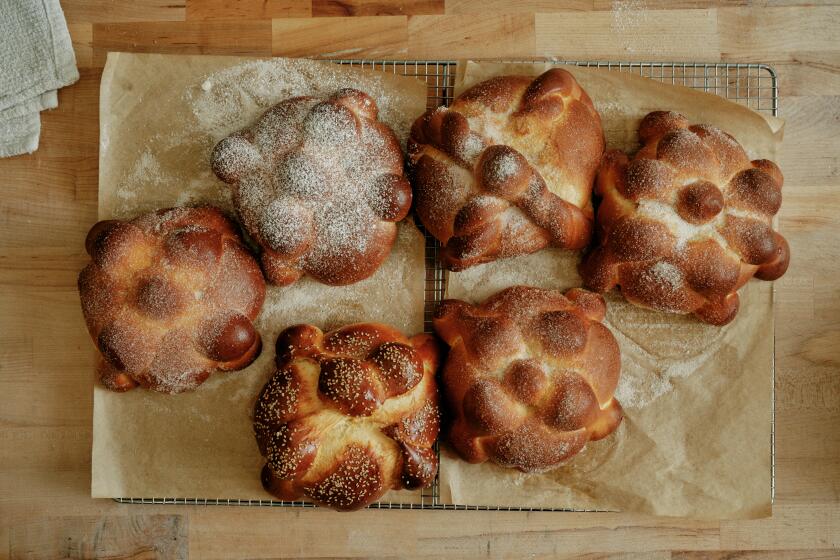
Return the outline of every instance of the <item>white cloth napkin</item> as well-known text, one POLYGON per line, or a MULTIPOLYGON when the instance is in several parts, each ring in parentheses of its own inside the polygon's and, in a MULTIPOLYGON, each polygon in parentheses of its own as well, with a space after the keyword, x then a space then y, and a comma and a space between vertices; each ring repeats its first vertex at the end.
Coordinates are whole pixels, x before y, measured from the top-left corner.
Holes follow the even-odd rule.
POLYGON ((30 152, 37 150, 40 133, 40 111, 57 107, 57 89, 73 83, 79 79, 72 43, 63 13, 58 0, 0 0, 0 158, 30 152))

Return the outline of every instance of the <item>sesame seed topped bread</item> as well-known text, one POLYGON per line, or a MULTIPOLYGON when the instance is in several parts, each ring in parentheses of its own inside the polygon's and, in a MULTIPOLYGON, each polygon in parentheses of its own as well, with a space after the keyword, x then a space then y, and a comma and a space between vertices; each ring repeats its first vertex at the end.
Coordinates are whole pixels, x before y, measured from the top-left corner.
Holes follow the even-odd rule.
POLYGON ((253 126, 225 138, 216 145, 211 157, 212 168, 218 177, 231 186, 235 208, 247 232, 262 248, 262 265, 269 283, 287 286, 306 274, 325 284, 344 285, 360 281, 374 273, 390 252, 397 233, 396 224, 406 216, 411 206, 412 196, 410 185, 404 176, 402 151, 394 132, 378 118, 378 107, 372 98, 357 89, 341 89, 328 98, 296 97, 282 101, 265 112, 253 126))
POLYGON ((622 408, 613 395, 618 383, 620 370, 620 352, 615 338, 602 323, 607 308, 602 296, 577 288, 565 292, 516 285, 500 292, 476 306, 459 300, 444 300, 436 312, 434 322, 436 332, 451 347, 442 371, 442 386, 452 417, 448 439, 462 457, 473 464, 491 460, 500 465, 528 472, 542 472, 555 468, 581 451, 588 441, 604 438, 614 431, 623 418, 622 408))
POLYGON ((429 486, 437 472, 438 458, 432 446, 438 435, 440 422, 435 375, 439 361, 439 348, 433 336, 421 334, 408 338, 392 327, 377 322, 351 325, 326 333, 311 325, 295 325, 283 331, 277 339, 277 371, 262 389, 254 410, 254 428, 260 451, 267 461, 262 471, 262 482, 267 491, 283 500, 293 500, 306 496, 316 502, 341 510, 359 509, 379 499, 390 489, 415 489, 429 486))
POLYGON ((144 215, 130 221, 108 220, 95 224, 87 236, 86 247, 93 261, 80 272, 78 284, 87 327, 101 354, 100 379, 105 386, 116 391, 126 391, 138 385, 164 393, 177 393, 194 389, 214 371, 239 370, 249 365, 261 352, 261 338, 253 324, 262 306, 265 294, 265 284, 258 264, 243 245, 235 225, 217 209, 210 207, 167 209, 144 215))
POLYGON ((790 261, 787 241, 771 227, 773 218, 781 206, 783 177, 777 165, 767 159, 750 160, 743 148, 732 136, 714 126, 691 124, 682 114, 658 111, 648 114, 639 125, 639 137, 644 145, 632 159, 618 151, 608 152, 599 172, 595 192, 601 198, 597 218, 598 245, 585 259, 580 270, 587 288, 603 293, 619 285, 625 298, 634 304, 667 312, 692 313, 707 324, 724 325, 736 316, 739 305, 738 289, 752 277, 773 281, 783 275, 790 261))
POLYGON ((475 85, 463 93, 448 107, 429 111, 415 122, 409 139, 408 150, 412 171, 417 213, 425 227, 444 245, 443 261, 451 270, 458 270, 502 258, 535 252, 548 246, 579 250, 589 242, 592 226, 591 190, 605 146, 600 118, 588 96, 569 72, 554 68, 536 78, 521 76, 500 76, 475 85))

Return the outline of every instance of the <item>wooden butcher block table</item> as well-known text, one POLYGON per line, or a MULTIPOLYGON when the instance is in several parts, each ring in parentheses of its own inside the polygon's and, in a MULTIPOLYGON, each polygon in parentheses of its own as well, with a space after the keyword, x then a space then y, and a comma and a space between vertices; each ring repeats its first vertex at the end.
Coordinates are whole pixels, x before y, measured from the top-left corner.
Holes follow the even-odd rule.
POLYGON ((59 92, 59 109, 42 114, 41 148, 32 155, 0 160, 0 338, 0 558, 367 557, 564 557, 587 553, 588 557, 823 558, 840 556, 840 150, 840 6, 835 2, 739 2, 628 0, 521 1, 491 0, 185 0, 97 0, 63 0, 81 74, 80 82, 59 92), (344 516, 324 509, 135 505, 90 499, 92 347, 81 316, 75 278, 86 261, 83 238, 97 216, 99 82, 107 51, 414 59, 556 57, 560 59, 761 62, 772 64, 779 75, 780 116, 787 121, 780 163, 786 178, 779 228, 790 242, 793 257, 789 273, 776 283, 776 492, 772 518, 751 521, 697 521, 614 513, 365 510, 344 516))

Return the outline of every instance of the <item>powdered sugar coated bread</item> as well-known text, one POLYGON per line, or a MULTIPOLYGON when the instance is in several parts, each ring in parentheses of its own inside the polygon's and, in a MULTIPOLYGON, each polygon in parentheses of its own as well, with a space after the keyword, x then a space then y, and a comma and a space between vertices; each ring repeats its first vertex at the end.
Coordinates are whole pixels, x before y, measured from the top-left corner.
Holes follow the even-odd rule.
POLYGON ((296 97, 280 102, 264 113, 253 126, 225 138, 217 144, 210 159, 216 176, 232 186, 234 205, 246 229, 262 248, 262 264, 268 281, 286 286, 306 274, 325 284, 340 285, 354 283, 371 275, 389 254, 396 235, 396 223, 407 215, 412 201, 411 189, 403 174, 403 158, 399 143, 391 128, 378 120, 378 106, 366 93, 352 89, 342 89, 328 98, 296 97))
POLYGON ((547 246, 579 250, 589 242, 592 226, 591 190, 597 168, 604 150, 604 138, 600 119, 590 99, 570 73, 561 69, 552 69, 535 78, 520 76, 500 76, 475 85, 457 98, 449 108, 439 108, 420 117, 413 126, 408 145, 409 157, 412 164, 417 213, 425 227, 444 245, 443 260, 450 269, 457 270, 506 257, 534 252, 547 246))
POLYGON ((392 327, 379 323, 359 323, 325 333, 311 325, 295 325, 283 331, 277 339, 277 371, 261 391, 254 412, 254 427, 258 444, 266 462, 261 475, 265 489, 282 500, 295 500, 305 495, 317 502, 341 510, 355 510, 376 501, 390 489, 415 489, 429 486, 437 472, 438 458, 432 446, 440 429, 435 376, 439 361, 439 347, 432 336, 423 334, 408 338, 392 327))
POLYGON ((243 245, 234 224, 214 207, 165 209, 129 221, 109 220, 95 224, 87 236, 86 247, 92 261, 80 274, 78 283, 83 311, 89 331, 102 355, 99 374, 103 384, 114 391, 124 391, 139 385, 165 393, 176 393, 194 389, 216 370, 239 370, 250 364, 261 351, 261 339, 252 322, 259 314, 265 295, 265 285, 259 266, 243 245))
POLYGON ((586 287, 602 293, 620 285, 624 298, 637 305, 670 312, 695 314, 700 320, 718 326, 733 320, 740 306, 737 290, 753 277, 772 281, 785 273, 789 262, 789 247, 784 238, 772 229, 772 219, 781 206, 783 177, 777 165, 768 160, 750 160, 736 139, 712 125, 691 125, 685 117, 675 112, 658 111, 648 114, 639 125, 639 136, 643 146, 632 160, 618 150, 607 154, 598 175, 595 193, 602 197, 597 216, 598 245, 582 264, 581 271, 586 287))
POLYGON ((622 420, 622 408, 613 396, 618 383, 620 370, 620 352, 615 338, 602 323, 606 308, 603 296, 577 288, 565 292, 515 285, 500 292, 476 306, 457 300, 444 300, 436 311, 434 319, 435 331, 451 347, 442 374, 443 389, 453 417, 448 439, 465 460, 475 463, 491 460, 500 465, 528 472, 540 472, 555 468, 582 450, 588 441, 600 439, 612 433, 622 420))

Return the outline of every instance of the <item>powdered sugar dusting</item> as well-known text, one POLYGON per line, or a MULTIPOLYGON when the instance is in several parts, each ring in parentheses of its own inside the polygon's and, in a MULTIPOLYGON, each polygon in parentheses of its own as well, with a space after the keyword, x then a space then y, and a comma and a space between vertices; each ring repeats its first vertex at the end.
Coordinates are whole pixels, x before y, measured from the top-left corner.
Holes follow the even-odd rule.
POLYGON ((354 322, 382 322, 390 324, 405 333, 414 333, 422 330, 422 314, 418 316, 416 310, 422 307, 422 275, 415 275, 416 270, 423 270, 423 237, 413 224, 404 222, 398 225, 398 234, 392 252, 380 269, 370 277, 350 286, 328 286, 305 277, 291 286, 283 287, 268 286, 264 305, 257 326, 265 340, 275 340, 280 331, 291 324, 304 322, 317 325, 326 331, 354 322))
POLYGON ((348 87, 362 90, 374 99, 379 109, 380 119, 393 129, 400 140, 404 143, 415 115, 407 115, 399 109, 408 102, 407 93, 391 88, 381 76, 354 74, 346 69, 324 65, 314 70, 311 61, 284 59, 272 59, 247 62, 212 74, 205 78, 213 84, 209 91, 197 86, 187 91, 185 95, 196 121, 203 129, 211 131, 217 140, 253 121, 260 113, 284 99, 301 96, 322 97, 348 87))
POLYGON ((516 156, 509 152, 506 152, 493 159, 487 170, 489 174, 489 179, 496 183, 501 183, 506 181, 515 175, 520 170, 520 166, 516 156))
POLYGON ((380 217, 386 215, 392 196, 391 188, 382 188, 387 182, 389 174, 403 173, 399 161, 399 149, 389 130, 378 127, 370 119, 375 108, 369 98, 363 98, 363 108, 368 114, 355 114, 340 102, 354 98, 352 93, 339 92, 327 99, 305 97, 287 100, 269 110, 246 133, 252 141, 239 136, 227 137, 214 151, 214 168, 221 170, 223 177, 240 177, 233 185, 237 210, 252 236, 275 251, 286 254, 295 254, 305 248, 303 270, 322 269, 327 262, 357 258, 365 254, 371 241, 376 239, 380 217))
POLYGON ((469 134, 464 141, 462 148, 462 157, 468 161, 474 161, 480 154, 483 150, 485 146, 481 138, 475 134, 469 134))
POLYGON ((647 282, 653 283, 661 286, 670 291, 675 291, 682 288, 684 280, 681 270, 673 264, 663 261, 659 261, 652 266, 642 275, 642 279, 647 282))
POLYGON ((392 77, 376 72, 361 72, 331 64, 303 60, 277 59, 250 61, 198 77, 181 90, 162 92, 158 102, 163 107, 177 108, 176 121, 153 122, 148 126, 156 132, 147 135, 139 150, 124 145, 126 138, 119 135, 109 138, 109 129, 103 129, 103 147, 112 159, 117 154, 128 162, 124 167, 112 165, 106 173, 112 186, 100 203, 104 216, 125 218, 157 208, 183 204, 210 203, 232 212, 231 190, 209 172, 209 156, 216 143, 224 137, 251 124, 272 106, 287 98, 307 95, 324 97, 346 87, 362 90, 375 101, 379 109, 379 119, 392 129, 403 149, 413 120, 425 108, 425 96, 418 95, 415 89, 394 87, 392 77), (127 152, 128 147, 138 155, 127 152))
POLYGON ((715 239, 723 248, 728 245, 717 230, 724 222, 726 213, 722 212, 717 216, 708 222, 696 225, 687 222, 679 215, 672 205, 655 200, 647 199, 641 199, 638 204, 636 211, 639 216, 666 225, 676 239, 675 249, 679 251, 685 248, 687 243, 694 240, 706 238, 715 239))

